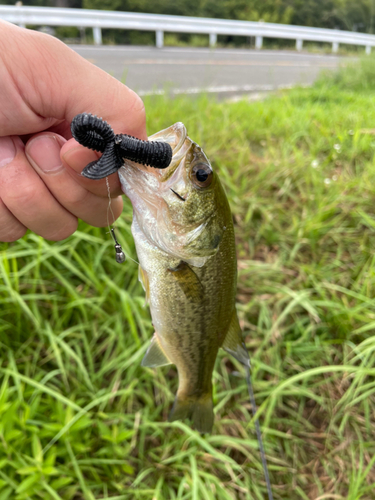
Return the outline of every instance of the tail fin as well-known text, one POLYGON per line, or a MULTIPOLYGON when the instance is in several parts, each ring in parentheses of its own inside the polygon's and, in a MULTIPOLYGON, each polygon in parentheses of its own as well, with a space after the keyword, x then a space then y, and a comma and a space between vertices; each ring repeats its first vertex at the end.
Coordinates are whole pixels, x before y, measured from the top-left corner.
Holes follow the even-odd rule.
POLYGON ((213 407, 213 403, 211 394, 205 394, 197 398, 187 397, 182 397, 177 394, 174 404, 169 417, 169 421, 181 420, 187 418, 191 419, 195 429, 202 433, 209 433, 211 432, 214 420, 213 407))

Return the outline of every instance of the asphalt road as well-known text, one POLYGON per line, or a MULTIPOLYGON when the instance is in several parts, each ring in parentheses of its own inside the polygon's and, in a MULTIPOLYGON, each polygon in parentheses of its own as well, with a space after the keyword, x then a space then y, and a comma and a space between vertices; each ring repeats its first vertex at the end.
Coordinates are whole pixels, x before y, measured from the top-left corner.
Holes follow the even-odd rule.
POLYGON ((331 70, 337 68, 342 58, 337 56, 277 51, 234 49, 176 48, 166 48, 118 46, 70 46, 77 52, 91 62, 125 83, 141 95, 167 92, 176 93, 198 93, 203 91, 223 95, 247 93, 271 90, 301 84, 306 85, 311 84, 322 70, 331 70))

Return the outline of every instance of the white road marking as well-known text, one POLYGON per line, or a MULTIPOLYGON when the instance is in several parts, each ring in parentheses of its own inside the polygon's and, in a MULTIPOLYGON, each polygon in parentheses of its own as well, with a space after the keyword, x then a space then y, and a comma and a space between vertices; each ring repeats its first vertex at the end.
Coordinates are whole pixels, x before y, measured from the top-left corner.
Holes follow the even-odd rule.
POLYGON ((202 60, 192 59, 194 60, 185 59, 180 61, 175 59, 130 59, 123 62, 127 65, 201 65, 208 66, 206 65, 231 66, 261 66, 272 67, 276 66, 295 67, 336 67, 336 64, 314 64, 307 62, 296 62, 280 61, 270 62, 256 61, 234 60, 202 60))
POLYGON ((270 51, 266 50, 260 51, 256 51, 253 49, 245 49, 241 50, 231 49, 203 49, 199 48, 195 49, 172 47, 157 49, 151 46, 146 46, 142 47, 138 46, 110 46, 70 45, 71 48, 75 50, 111 51, 116 52, 123 51, 127 52, 152 50, 161 54, 166 52, 183 54, 187 53, 200 54, 241 55, 246 55, 260 57, 267 57, 282 56, 293 57, 302 59, 310 58, 314 59, 321 58, 330 58, 338 60, 345 59, 344 57, 321 54, 299 53, 295 53, 291 51, 270 51))
POLYGON ((171 48, 155 49, 158 50, 162 50, 163 52, 182 53, 195 53, 233 55, 239 55, 260 56, 258 57, 268 56, 272 57, 277 56, 283 56, 301 58, 331 58, 341 59, 341 56, 333 56, 325 54, 316 54, 301 52, 303 53, 289 51, 265 50, 260 51, 252 49, 253 48, 239 50, 237 49, 196 49, 198 50, 190 49, 179 48, 169 47, 171 48))
POLYGON ((275 85, 261 84, 259 85, 249 85, 237 86, 233 85, 221 86, 213 86, 201 88, 199 87, 194 87, 183 89, 172 89, 166 90, 162 89, 158 89, 150 91, 137 91, 138 96, 159 95, 163 95, 172 93, 176 95, 187 94, 212 93, 234 93, 239 92, 243 93, 250 92, 268 91, 292 88, 295 85, 282 85, 275 85))

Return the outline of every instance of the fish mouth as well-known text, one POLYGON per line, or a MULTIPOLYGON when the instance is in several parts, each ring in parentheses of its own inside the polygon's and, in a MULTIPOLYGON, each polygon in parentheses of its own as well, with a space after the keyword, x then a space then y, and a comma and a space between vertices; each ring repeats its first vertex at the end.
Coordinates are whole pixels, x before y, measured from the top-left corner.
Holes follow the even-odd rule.
POLYGON ((147 168, 148 171, 158 178, 161 183, 165 183, 169 180, 186 156, 192 145, 192 140, 188 137, 186 127, 181 122, 177 122, 168 128, 157 133, 149 137, 149 141, 156 142, 160 141, 169 144, 172 150, 172 158, 169 165, 164 169, 158 169, 150 167, 147 168))
POLYGON ((184 198, 178 193, 171 188, 170 189, 177 197, 178 198, 184 202, 187 200, 184 198))
POLYGON ((173 200, 181 206, 181 202, 187 201, 188 195, 184 179, 184 169, 186 157, 193 144, 187 133, 185 126, 181 123, 176 123, 173 125, 149 137, 149 141, 157 142, 159 141, 168 143, 172 149, 172 159, 168 167, 164 169, 159 169, 140 164, 134 161, 126 160, 118 172, 123 192, 131 201, 134 209, 140 213, 156 213, 169 204, 173 200))

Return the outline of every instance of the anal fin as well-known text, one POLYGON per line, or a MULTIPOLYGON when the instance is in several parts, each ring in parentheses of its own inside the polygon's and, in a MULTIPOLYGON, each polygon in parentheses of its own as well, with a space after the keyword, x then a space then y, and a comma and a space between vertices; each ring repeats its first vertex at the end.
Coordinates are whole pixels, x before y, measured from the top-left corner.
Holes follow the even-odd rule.
POLYGON ((248 352, 242 338, 242 331, 238 319, 236 310, 234 310, 228 330, 225 338, 221 347, 230 354, 236 359, 244 365, 250 367, 250 361, 249 357, 248 352))
POLYGON ((158 340, 158 339, 155 333, 143 359, 140 366, 153 368, 161 366, 172 364, 162 349, 158 340))

